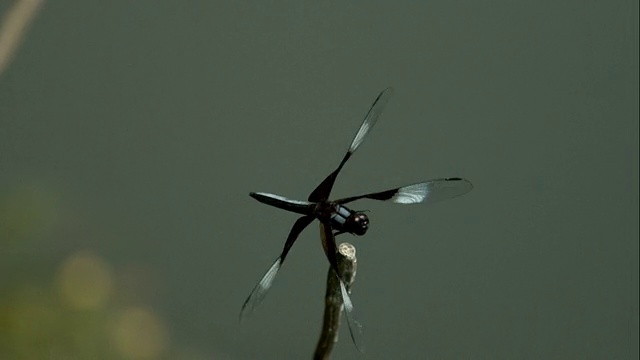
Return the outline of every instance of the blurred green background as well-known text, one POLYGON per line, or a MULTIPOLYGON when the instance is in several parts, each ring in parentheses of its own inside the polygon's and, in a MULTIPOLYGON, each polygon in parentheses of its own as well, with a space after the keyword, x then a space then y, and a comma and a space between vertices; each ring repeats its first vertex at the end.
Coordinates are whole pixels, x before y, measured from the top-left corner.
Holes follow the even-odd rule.
MULTIPOLYGON (((5 45, 16 40, 5 67, 0 66, 0 359, 298 359, 311 357, 320 328, 327 266, 315 225, 302 234, 265 302, 250 320, 238 325, 239 306, 280 251, 295 216, 258 203, 247 196, 249 191, 267 191, 302 200, 337 164, 377 92, 390 85, 397 89, 377 127, 337 180, 335 197, 380 190, 432 178, 463 175, 476 185, 469 195, 435 206, 403 206, 363 201, 356 206, 370 210, 371 228, 364 238, 346 238, 358 247, 359 270, 352 294, 369 359, 638 359, 638 1, 331 2, 79 1, 43 1, 18 33, 13 0, 0 2, 5 45)), ((340 359, 358 358, 344 327, 333 357, 340 359)))

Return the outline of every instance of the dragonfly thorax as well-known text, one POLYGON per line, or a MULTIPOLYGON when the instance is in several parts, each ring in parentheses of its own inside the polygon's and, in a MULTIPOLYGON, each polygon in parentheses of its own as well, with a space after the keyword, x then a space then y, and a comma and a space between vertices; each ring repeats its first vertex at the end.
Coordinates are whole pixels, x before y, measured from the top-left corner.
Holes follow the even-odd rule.
POLYGON ((362 212, 356 212, 337 204, 336 207, 330 218, 332 226, 339 232, 346 232, 358 235, 364 235, 368 229, 369 221, 367 215, 362 212))

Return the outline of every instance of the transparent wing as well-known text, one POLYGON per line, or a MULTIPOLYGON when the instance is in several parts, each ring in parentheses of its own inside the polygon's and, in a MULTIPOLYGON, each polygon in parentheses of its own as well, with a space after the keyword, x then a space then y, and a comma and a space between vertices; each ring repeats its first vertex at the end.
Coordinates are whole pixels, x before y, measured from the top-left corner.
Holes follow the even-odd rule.
POLYGON ((314 220, 314 216, 303 216, 295 222, 288 236, 283 250, 281 254, 254 288, 243 304, 240 314, 240 320, 242 320, 247 314, 252 312, 262 301, 271 287, 276 276, 283 262, 292 246, 295 242, 302 231, 305 228, 314 220))
POLYGON ((388 87, 380 93, 372 105, 364 119, 362 124, 351 143, 348 154, 353 154, 364 140, 377 121, 393 93, 393 88, 388 87))
POLYGON ((393 93, 393 88, 389 87, 381 92, 376 99, 367 113, 348 150, 338 167, 317 186, 308 198, 309 201, 316 202, 322 201, 328 199, 332 188, 339 173, 346 162, 362 143, 377 121, 389 99, 393 93))
POLYGON ((362 326, 355 318, 353 314, 354 307, 344 282, 339 273, 337 259, 337 248, 335 242, 335 238, 333 234, 333 230, 329 224, 321 222, 320 227, 320 233, 323 246, 326 255, 333 270, 339 281, 346 319, 352 341, 356 347, 361 352, 363 352, 362 339, 362 326))
POLYGON ((345 198, 334 201, 339 204, 344 204, 364 198, 377 200, 388 201, 401 204, 432 203, 457 197, 465 194, 472 190, 473 186, 468 180, 460 178, 446 178, 442 179, 436 179, 384 191, 345 198))

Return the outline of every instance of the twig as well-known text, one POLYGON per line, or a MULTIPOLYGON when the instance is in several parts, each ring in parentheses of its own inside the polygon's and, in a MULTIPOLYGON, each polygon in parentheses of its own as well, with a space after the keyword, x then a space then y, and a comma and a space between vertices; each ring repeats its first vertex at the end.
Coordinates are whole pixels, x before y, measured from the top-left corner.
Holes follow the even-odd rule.
MULTIPOLYGON (((338 278, 333 274, 333 269, 329 268, 327 279, 324 316, 323 324, 320 336, 314 356, 315 360, 325 359, 329 359, 332 350, 334 345, 338 340, 338 333, 343 305, 342 297, 338 278)), ((345 242, 338 245, 338 269, 348 291, 350 292, 351 286, 354 282, 357 268, 356 249, 352 244, 345 242)))

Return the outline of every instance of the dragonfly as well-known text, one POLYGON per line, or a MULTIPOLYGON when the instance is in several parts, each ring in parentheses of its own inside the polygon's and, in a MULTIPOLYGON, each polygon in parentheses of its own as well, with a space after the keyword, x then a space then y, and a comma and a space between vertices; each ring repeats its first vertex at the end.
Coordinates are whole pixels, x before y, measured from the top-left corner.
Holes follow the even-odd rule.
POLYGON ((250 196, 260 202, 277 208, 301 215, 294 223, 287 237, 282 251, 275 261, 254 288, 243 304, 240 315, 241 319, 263 301, 290 250, 303 230, 315 220, 319 220, 322 246, 331 268, 338 279, 343 302, 343 307, 352 340, 356 347, 361 351, 361 326, 354 318, 352 301, 338 270, 337 250, 335 236, 346 233, 359 236, 365 235, 369 227, 369 218, 365 212, 353 210, 346 205, 358 200, 369 199, 404 204, 432 203, 461 196, 471 191, 473 187, 470 181, 457 177, 435 179, 382 191, 347 197, 336 200, 328 200, 337 177, 343 167, 361 145, 376 123, 393 92, 393 88, 389 87, 380 92, 370 108, 344 156, 336 169, 332 172, 311 192, 306 201, 290 199, 279 195, 263 192, 250 192, 250 196))

